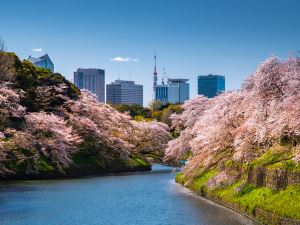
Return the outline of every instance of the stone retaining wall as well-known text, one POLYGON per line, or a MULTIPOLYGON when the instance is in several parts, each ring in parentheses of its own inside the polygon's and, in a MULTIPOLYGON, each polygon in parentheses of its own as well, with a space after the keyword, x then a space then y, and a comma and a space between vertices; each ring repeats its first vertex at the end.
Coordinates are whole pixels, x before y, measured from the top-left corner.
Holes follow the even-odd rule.
POLYGON ((258 208, 255 211, 255 217, 264 224, 269 225, 300 225, 300 221, 294 219, 281 217, 275 214, 270 213, 258 208))
POLYGON ((264 167, 261 167, 257 168, 252 168, 248 170, 247 182, 250 183, 254 184, 259 187, 265 186, 270 188, 274 190, 279 190, 293 184, 299 184, 300 182, 300 172, 292 172, 287 170, 279 169, 269 169, 264 167))

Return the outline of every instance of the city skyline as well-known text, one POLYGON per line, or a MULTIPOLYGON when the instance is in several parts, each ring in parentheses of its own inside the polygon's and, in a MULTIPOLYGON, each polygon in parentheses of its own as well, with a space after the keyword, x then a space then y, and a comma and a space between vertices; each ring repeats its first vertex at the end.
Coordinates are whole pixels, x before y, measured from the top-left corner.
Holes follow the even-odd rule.
POLYGON ((230 0, 225 2, 221 1, 160 1, 156 0, 140 3, 136 0, 122 1, 77 1, 75 5, 65 1, 51 1, 38 4, 32 0, 16 4, 7 0, 3 0, 0 7, 3 9, 0 16, 1 38, 5 41, 8 51, 16 52, 22 59, 27 59, 29 55, 38 56, 48 53, 56 66, 55 71, 63 74, 67 79, 72 80, 73 72, 78 68, 102 68, 106 70, 106 84, 118 79, 132 80, 144 85, 144 106, 152 100, 153 58, 156 49, 157 55, 157 69, 160 82, 163 73, 162 68, 166 69, 169 78, 183 77, 190 80, 190 99, 197 95, 197 76, 203 74, 226 74, 226 90, 239 89, 246 76, 255 71, 257 65, 273 54, 286 59, 290 51, 299 51, 300 30, 296 29, 300 24, 300 16, 297 10, 300 4, 297 0, 279 1, 244 1, 230 0), (11 29, 17 25, 19 29, 11 29), (14 16, 10 16, 13 10, 14 16))

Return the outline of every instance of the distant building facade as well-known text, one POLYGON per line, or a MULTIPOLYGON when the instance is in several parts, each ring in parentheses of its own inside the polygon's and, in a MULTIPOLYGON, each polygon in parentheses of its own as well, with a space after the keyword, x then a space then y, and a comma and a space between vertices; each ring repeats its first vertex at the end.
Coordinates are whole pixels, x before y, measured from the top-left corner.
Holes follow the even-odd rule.
POLYGON ((106 85, 106 102, 110 104, 127 104, 132 105, 134 104, 143 105, 143 85, 138 85, 133 81, 117 80, 109 84, 106 85))
POLYGON ((80 68, 75 72, 74 73, 74 84, 80 89, 86 89, 97 95, 98 101, 101 102, 105 102, 105 70, 92 68, 85 69, 81 68, 80 68))
POLYGON ((52 71, 50 72, 54 72, 54 65, 49 56, 47 55, 49 54, 46 54, 40 57, 34 57, 30 56, 28 57, 28 61, 29 61, 34 64, 34 65, 38 67, 48 69, 52 71))
POLYGON ((198 93, 199 95, 203 95, 209 98, 212 98, 216 96, 225 91, 225 76, 219 75, 214 75, 210 74, 208 75, 202 75, 198 76, 198 93))
POLYGON ((189 83, 187 83, 188 79, 168 79, 168 80, 167 84, 161 84, 156 86, 155 97, 155 99, 160 101, 164 103, 164 104, 169 103, 175 104, 176 103, 182 103, 187 100, 189 99, 189 83))

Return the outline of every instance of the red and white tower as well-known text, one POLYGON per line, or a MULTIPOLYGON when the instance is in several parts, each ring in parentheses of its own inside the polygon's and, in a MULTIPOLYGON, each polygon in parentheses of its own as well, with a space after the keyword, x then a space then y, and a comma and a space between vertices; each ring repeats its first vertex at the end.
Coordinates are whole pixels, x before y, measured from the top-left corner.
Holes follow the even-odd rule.
POLYGON ((155 95, 157 83, 157 75, 156 60, 156 52, 155 50, 154 61, 154 65, 153 80, 153 100, 155 100, 155 96, 157 95, 155 95))

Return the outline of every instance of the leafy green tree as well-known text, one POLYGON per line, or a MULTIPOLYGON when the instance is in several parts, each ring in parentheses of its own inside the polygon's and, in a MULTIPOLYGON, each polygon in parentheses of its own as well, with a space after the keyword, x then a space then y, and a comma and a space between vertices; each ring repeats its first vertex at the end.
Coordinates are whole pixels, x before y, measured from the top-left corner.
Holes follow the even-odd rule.
POLYGON ((137 116, 142 116, 144 118, 150 118, 151 116, 151 112, 149 108, 146 108, 140 105, 135 104, 131 105, 125 104, 120 104, 116 105, 113 105, 111 106, 120 112, 128 112, 131 117, 133 118, 137 116))
POLYGON ((180 107, 182 106, 178 104, 174 105, 170 105, 166 108, 162 110, 161 121, 162 122, 168 124, 170 127, 171 125, 171 120, 170 118, 172 114, 177 113, 175 114, 179 114, 184 110, 180 107))

